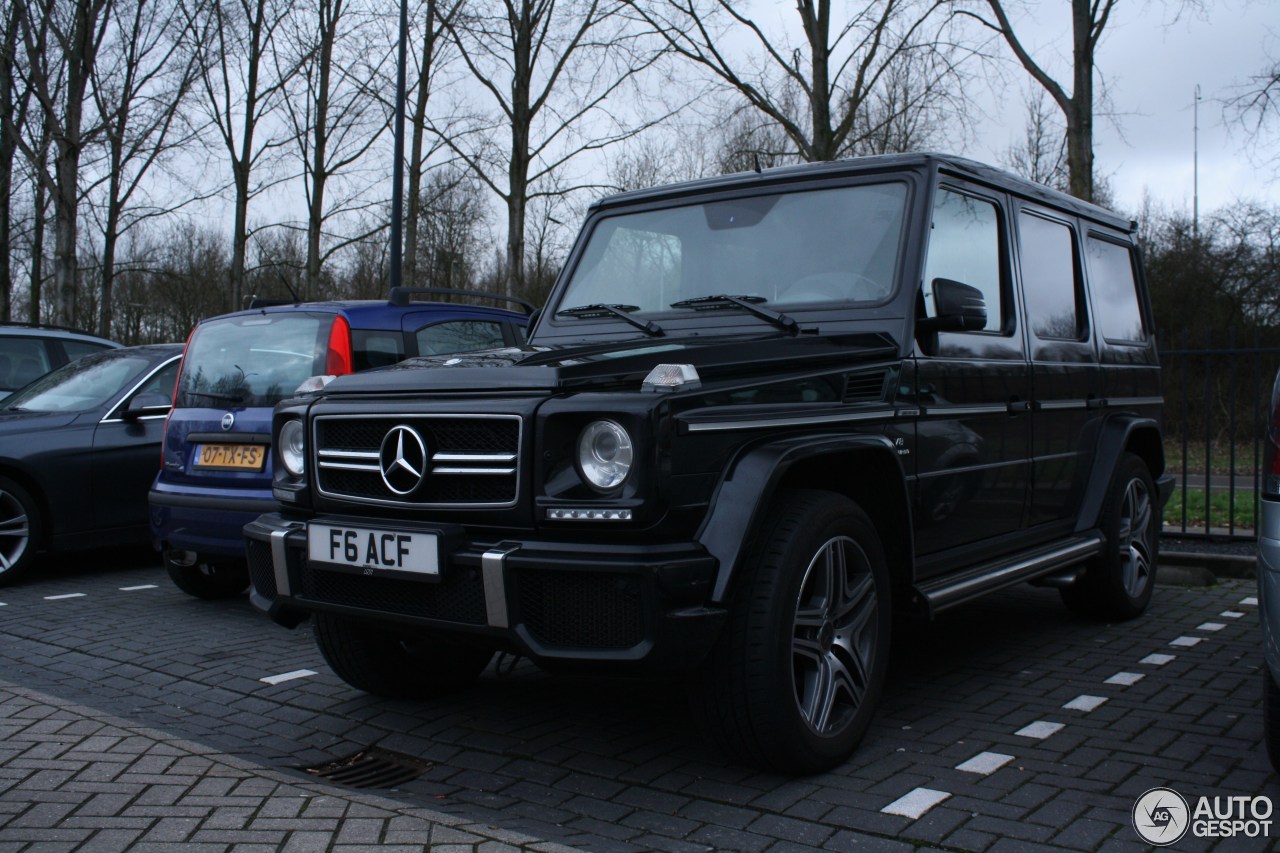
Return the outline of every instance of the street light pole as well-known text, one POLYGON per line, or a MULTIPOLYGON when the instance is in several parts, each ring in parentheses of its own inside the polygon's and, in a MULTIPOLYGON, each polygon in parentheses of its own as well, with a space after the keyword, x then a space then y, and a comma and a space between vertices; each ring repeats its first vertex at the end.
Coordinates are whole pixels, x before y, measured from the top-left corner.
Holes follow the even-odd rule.
POLYGON ((403 253, 403 234, 404 133, 406 86, 406 61, 408 22, 407 0, 400 0, 400 26, 398 51, 395 113, 393 133, 394 161, 393 165, 390 233, 389 288, 401 286, 403 253))
POLYGON ((1194 93, 1193 112, 1193 239, 1198 240, 1198 118, 1198 105, 1201 99, 1200 85, 1196 84, 1194 93))

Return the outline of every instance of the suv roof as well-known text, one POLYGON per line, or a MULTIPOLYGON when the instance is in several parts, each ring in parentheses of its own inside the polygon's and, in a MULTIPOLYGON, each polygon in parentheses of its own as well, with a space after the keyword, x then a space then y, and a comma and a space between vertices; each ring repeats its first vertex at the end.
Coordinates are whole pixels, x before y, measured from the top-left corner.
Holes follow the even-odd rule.
POLYGON ((257 300, 250 308, 206 318, 208 320, 262 313, 288 313, 300 310, 338 313, 358 322, 358 327, 363 329, 400 330, 400 319, 408 308, 437 311, 443 315, 456 314, 464 316, 510 318, 513 313, 527 315, 532 314, 535 309, 533 305, 523 300, 489 292, 441 288, 407 288, 394 288, 388 299, 298 301, 280 302, 265 299, 257 300), (509 301, 524 309, 520 312, 496 307, 434 300, 426 301, 412 298, 421 294, 509 301))
POLYGON ((35 324, 18 321, 0 321, 0 335, 12 337, 33 337, 84 340, 102 343, 112 348, 117 348, 123 346, 117 342, 101 337, 87 331, 65 326, 50 324, 35 324))
POLYGON ((982 183, 1012 189, 1021 194, 1126 231, 1136 230, 1136 223, 1106 209, 1000 169, 959 156, 941 153, 907 153, 878 155, 823 162, 807 163, 706 178, 619 193, 601 198, 590 206, 589 211, 651 200, 663 199, 720 188, 733 189, 748 187, 765 179, 771 183, 790 179, 803 180, 827 177, 842 173, 861 174, 883 171, 900 171, 913 168, 945 171, 982 183))

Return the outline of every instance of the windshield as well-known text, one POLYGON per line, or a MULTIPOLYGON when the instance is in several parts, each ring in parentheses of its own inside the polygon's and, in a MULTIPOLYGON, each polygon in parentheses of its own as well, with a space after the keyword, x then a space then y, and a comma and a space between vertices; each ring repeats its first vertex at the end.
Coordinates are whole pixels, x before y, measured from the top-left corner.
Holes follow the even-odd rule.
POLYGON ((152 359, 138 354, 120 354, 115 351, 83 357, 52 372, 4 400, 2 407, 13 410, 48 412, 76 412, 92 410, 106 404, 143 374, 152 363, 152 359))
POLYGON ((776 309, 815 303, 867 303, 883 301, 893 292, 908 189, 903 181, 750 197, 607 217, 596 226, 557 308, 562 311, 590 305, 610 305, 631 313, 687 311, 726 307, 723 301, 671 307, 688 300, 727 294, 761 300, 776 309))
POLYGON ((320 313, 290 312, 222 318, 204 322, 198 326, 188 346, 175 401, 178 407, 271 406, 293 393, 301 383, 312 376, 324 373, 329 331, 335 315, 320 313))

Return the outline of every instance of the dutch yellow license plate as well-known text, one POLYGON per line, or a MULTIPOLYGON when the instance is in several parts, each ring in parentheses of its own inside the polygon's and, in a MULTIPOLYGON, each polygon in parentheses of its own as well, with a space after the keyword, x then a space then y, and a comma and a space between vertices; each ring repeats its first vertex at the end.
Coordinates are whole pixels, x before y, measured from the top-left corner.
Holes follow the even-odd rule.
POLYGON ((201 444, 196 446, 196 451, 193 467, 198 469, 260 471, 264 468, 266 447, 262 445, 244 444, 201 444))

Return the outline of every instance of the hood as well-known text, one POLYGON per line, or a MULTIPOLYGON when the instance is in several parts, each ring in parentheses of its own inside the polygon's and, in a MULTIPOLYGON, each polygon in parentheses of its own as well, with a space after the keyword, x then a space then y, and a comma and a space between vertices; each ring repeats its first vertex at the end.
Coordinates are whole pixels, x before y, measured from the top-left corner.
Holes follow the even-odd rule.
POLYGON ((899 346, 885 333, 863 333, 837 336, 793 336, 692 338, 656 341, 652 339, 557 347, 535 346, 499 349, 455 355, 407 359, 391 367, 338 378, 326 387, 325 394, 401 392, 429 390, 452 391, 478 390, 549 391, 587 387, 636 386, 655 365, 665 363, 693 364, 705 382, 745 375, 762 375, 814 368, 823 364, 880 359, 895 356, 899 346))
POLYGON ((15 412, 0 410, 0 437, 35 431, 47 431, 67 426, 86 413, 78 412, 15 412))

